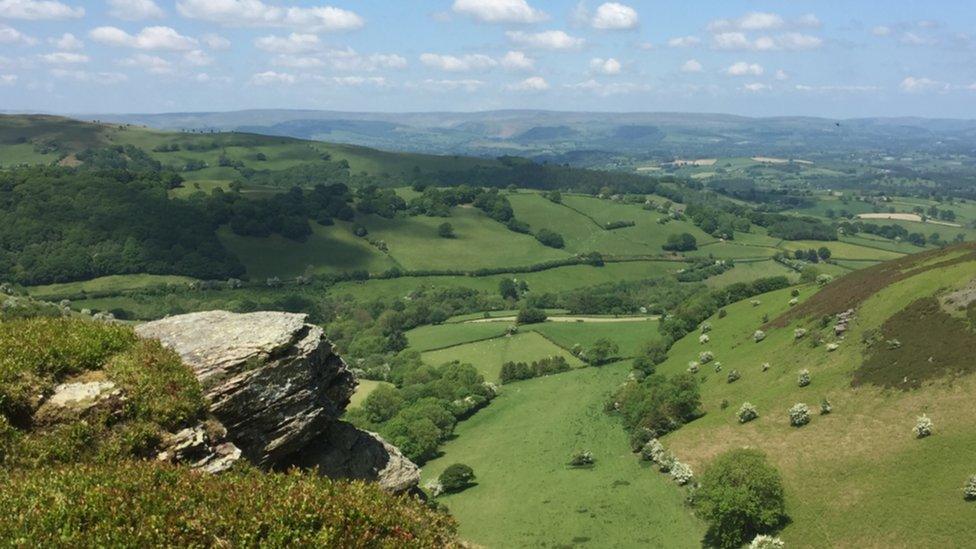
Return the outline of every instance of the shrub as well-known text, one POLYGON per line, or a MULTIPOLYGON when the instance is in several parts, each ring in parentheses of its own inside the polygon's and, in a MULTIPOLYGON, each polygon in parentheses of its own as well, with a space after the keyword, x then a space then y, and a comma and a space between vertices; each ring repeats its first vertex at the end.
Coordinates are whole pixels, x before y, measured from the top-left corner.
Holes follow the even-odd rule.
POLYGON ((702 334, 706 334, 712 330, 712 324, 708 322, 703 322, 700 329, 702 334))
POLYGON ((363 547, 368 546, 449 546, 456 543, 456 524, 448 515, 435 511, 412 496, 388 496, 374 483, 332 481, 313 473, 265 473, 243 464, 220 475, 199 474, 185 468, 141 461, 127 461, 102 465, 78 465, 0 472, 4 488, 0 492, 0 540, 27 540, 41 547, 114 547, 293 546, 363 547))
POLYGON ((804 337, 807 333, 807 330, 802 328, 798 328, 794 330, 794 339, 800 339, 804 337))
POLYGON ((784 549, 785 545, 783 541, 780 538, 761 534, 756 536, 750 544, 748 549, 784 549))
POLYGON ((676 462, 676 458, 670 450, 665 449, 658 457, 656 460, 660 472, 668 473, 676 462))
POLYGON ((805 387, 809 385, 811 381, 810 374, 809 370, 804 369, 799 372, 798 376, 797 381, 799 387, 805 387))
POLYGON ((694 374, 698 372, 700 368, 700 364, 698 362, 694 361, 690 361, 688 364, 688 369, 686 370, 690 373, 694 374))
POLYGON ((446 222, 438 225, 438 236, 445 238, 455 238, 455 234, 453 226, 450 223, 446 222))
POLYGON ((803 403, 797 403, 789 409, 790 422, 792 426, 799 427, 808 424, 810 420, 809 410, 807 405, 803 403))
POLYGON ((564 247, 564 240, 561 235, 553 231, 546 229, 540 229, 535 236, 539 242, 546 246, 559 249, 564 247))
POLYGON ((714 359, 714 354, 709 351, 704 351, 699 354, 698 360, 700 364, 706 364, 710 362, 714 359))
POLYGON ((706 536, 707 543, 722 548, 737 548, 758 534, 772 532, 783 524, 786 518, 783 487, 779 473, 767 461, 764 453, 753 449, 735 449, 718 456, 705 472, 695 499, 698 510, 709 526, 706 536))
POLYGON ((693 471, 688 465, 678 461, 675 461, 670 470, 670 474, 672 478, 678 485, 683 486, 690 482, 693 478, 693 471))
POLYGON ((976 500, 976 475, 974 475, 969 478, 965 488, 964 489, 964 499, 968 501, 972 501, 976 500))
POLYGON ((924 438, 931 435, 933 430, 934 425, 930 418, 929 418, 924 414, 921 416, 917 417, 916 426, 912 429, 917 438, 924 438))
POLYGON ((666 243, 662 245, 662 248, 667 251, 676 251, 680 252, 696 250, 697 248, 697 242, 694 236, 688 233, 682 233, 678 234, 670 234, 667 239, 666 243))
POLYGON ((572 455, 570 460, 569 465, 573 467, 582 467, 592 465, 595 461, 590 451, 577 451, 572 455))
POLYGON ((720 409, 724 410, 728 408, 729 404, 729 401, 726 399, 722 399, 722 401, 720 403, 720 409))
POLYGON ((615 342, 607 338, 597 339, 586 353, 586 359, 588 363, 595 365, 600 365, 606 362, 619 352, 619 347, 615 342))
POLYGON ((475 475, 471 467, 462 463, 457 463, 449 466, 439 475, 438 480, 444 493, 454 493, 459 492, 469 487, 475 479, 475 475))
POLYGON ((753 335, 753 338, 756 343, 763 341, 766 337, 766 335, 764 331, 760 330, 756 330, 753 335))
POLYGON ((791 290, 791 294, 789 294, 793 297, 797 297, 801 294, 800 293, 799 289, 795 288, 791 290))
POLYGON ((647 442, 641 450, 641 458, 646 461, 652 461, 656 462, 661 455, 665 452, 665 449, 658 439, 654 438, 647 442))
POLYGON ((748 402, 744 402, 738 411, 737 415, 740 423, 746 423, 755 419, 758 418, 758 412, 755 406, 748 402))
POLYGON ((766 362, 764 362, 761 366, 761 371, 764 372, 768 371, 771 367, 770 363, 766 362))
POLYGON ((519 311, 516 320, 517 324, 530 324, 543 322, 547 319, 547 315, 543 310, 532 308, 524 308, 519 311))
POLYGON ((820 409, 820 415, 826 415, 832 413, 832 405, 828 399, 825 397, 821 400, 820 409))
POLYGON ((726 317, 727 315, 727 311, 723 308, 718 310, 718 318, 720 318, 721 319, 726 317))
POLYGON ((728 373, 727 378, 727 383, 733 383, 741 378, 741 376, 737 369, 733 369, 728 373))
POLYGON ((698 339, 700 344, 704 344, 709 343, 710 339, 709 335, 705 334, 701 334, 698 339))

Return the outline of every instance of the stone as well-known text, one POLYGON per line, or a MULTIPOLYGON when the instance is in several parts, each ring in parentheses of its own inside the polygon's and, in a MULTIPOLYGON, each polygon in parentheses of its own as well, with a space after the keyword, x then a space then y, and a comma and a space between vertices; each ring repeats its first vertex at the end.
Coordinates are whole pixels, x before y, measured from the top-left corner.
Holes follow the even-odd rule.
POLYGON ((342 414, 355 387, 353 376, 325 338, 321 328, 307 323, 305 314, 262 312, 240 314, 222 311, 210 311, 170 317, 138 326, 135 331, 142 337, 158 339, 165 346, 174 350, 195 373, 203 388, 212 414, 227 428, 228 436, 250 461, 260 466, 271 466, 308 445, 342 414))
POLYGON ((225 471, 241 458, 243 452, 232 443, 224 442, 223 438, 226 434, 221 425, 207 425, 202 423, 195 426, 183 429, 176 433, 169 435, 163 444, 163 450, 157 456, 157 460, 190 464, 191 468, 199 469, 208 473, 215 474, 225 471))
POLYGON ((41 404, 34 416, 34 421, 41 425, 82 418, 96 410, 102 410, 115 411, 119 410, 124 399, 122 391, 112 381, 84 381, 64 383, 55 386, 54 393, 41 404))

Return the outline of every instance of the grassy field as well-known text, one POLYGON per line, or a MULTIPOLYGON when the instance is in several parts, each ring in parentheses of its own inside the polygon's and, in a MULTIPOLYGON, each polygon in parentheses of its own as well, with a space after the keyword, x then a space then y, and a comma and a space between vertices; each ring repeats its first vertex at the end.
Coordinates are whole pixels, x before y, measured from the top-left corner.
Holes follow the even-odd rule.
POLYGON ((770 259, 770 260, 751 262, 740 262, 735 264, 734 268, 717 276, 706 279, 705 284, 713 288, 720 288, 733 283, 742 282, 747 282, 759 278, 782 275, 789 277, 792 281, 798 279, 799 275, 794 271, 770 259))
MULTIPOLYGON (((863 362, 866 348, 860 339, 914 300, 942 289, 962 287, 974 277, 974 261, 938 268, 888 286, 862 303, 848 335, 840 341, 829 328, 823 331, 827 342, 838 340, 840 347, 835 353, 809 344, 818 327, 813 319, 799 323, 812 333, 796 341, 792 326, 766 329, 767 339, 755 344, 750 336, 762 323, 763 314, 773 318, 788 308, 789 290, 759 296, 760 307, 744 302, 731 305, 725 318, 711 318, 710 343, 701 346, 696 332, 676 343, 660 371, 668 374, 681 373, 700 351, 711 350, 724 369, 718 374, 708 367, 702 369, 702 393, 706 415, 664 438, 664 443, 698 472, 717 454, 731 448, 750 446, 763 449, 785 477, 790 524, 781 535, 789 546, 962 547, 976 545, 976 534, 964 525, 972 522, 976 508, 962 500, 961 489, 967 477, 975 472, 970 458, 976 452, 975 411, 970 402, 976 383, 973 375, 933 381, 916 390, 900 391, 865 385, 851 388, 852 375, 863 362), (811 424, 799 429, 789 426, 787 409, 798 401, 808 403, 814 416, 811 424), (911 432, 916 416, 926 412, 937 425, 936 436, 917 441, 911 432), (740 426, 734 413, 745 400, 758 407, 760 419, 740 426), (813 382, 803 389, 796 385, 798 370, 808 368, 813 382), (824 396, 830 399, 834 412, 826 416, 815 415, 824 396), (726 372, 736 368, 743 376, 736 383, 727 383, 726 372), (766 361, 772 366, 766 373, 759 367, 766 361)), ((815 299, 813 288, 803 287, 800 300, 815 299)), ((925 329, 924 319, 913 324, 916 331, 925 329)), ((917 362, 919 368, 929 367, 923 356, 917 362)), ((890 367, 909 367, 896 361, 890 367)))
POLYGON ((83 281, 36 286, 29 288, 30 295, 38 299, 49 300, 86 293, 91 294, 110 294, 161 286, 175 285, 184 287, 195 279, 188 277, 168 275, 133 274, 135 275, 114 275, 83 281))
POLYGON ((427 325, 412 329, 406 332, 410 349, 421 351, 426 351, 497 337, 503 336, 510 324, 505 322, 489 323, 450 323, 438 325, 427 325))
POLYGON ((347 409, 359 407, 369 394, 382 385, 392 385, 382 381, 359 379, 356 389, 351 398, 347 409))
MULTIPOLYGON (((475 342, 423 353, 421 358, 428 364, 437 365, 455 360, 474 365, 487 381, 498 381, 502 364, 509 361, 529 362, 553 356, 563 356, 571 366, 583 366, 582 362, 570 353, 534 332, 523 332, 515 335, 475 342)), ((471 329, 468 324, 465 329, 471 329)), ((494 326, 493 322, 488 324, 494 326)))
POLYGON ((842 260, 885 260, 898 258, 905 254, 887 250, 859 245, 848 242, 838 241, 827 242, 821 241, 785 241, 780 245, 784 250, 793 251, 800 249, 804 250, 817 249, 824 246, 831 250, 831 258, 842 260))
POLYGON ((502 393, 491 405, 456 427, 457 438, 443 446, 444 456, 427 463, 423 471, 424 481, 434 478, 451 463, 466 463, 474 469, 478 484, 462 493, 439 498, 460 521, 460 533, 465 539, 486 547, 699 547, 703 528, 682 503, 682 493, 675 489, 669 478, 643 465, 629 450, 626 435, 613 418, 603 412, 604 401, 627 374, 628 365, 620 363, 599 368, 588 368, 504 386, 502 393), (572 452, 587 449, 593 452, 596 464, 590 469, 570 469, 566 464, 572 452))
POLYGON ((605 338, 615 342, 619 348, 618 356, 622 358, 630 358, 636 356, 643 344, 659 339, 658 322, 653 320, 644 320, 629 322, 549 322, 527 326, 526 329, 530 329, 543 335, 551 341, 564 348, 571 348, 577 343, 586 348, 590 347, 598 339, 605 338))

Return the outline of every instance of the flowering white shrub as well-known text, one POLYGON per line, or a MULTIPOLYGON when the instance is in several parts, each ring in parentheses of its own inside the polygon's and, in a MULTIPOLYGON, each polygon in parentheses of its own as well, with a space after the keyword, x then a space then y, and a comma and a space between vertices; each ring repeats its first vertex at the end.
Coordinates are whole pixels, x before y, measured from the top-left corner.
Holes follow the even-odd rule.
POLYGON ((761 534, 756 536, 749 546, 749 549, 784 549, 785 543, 780 538, 761 534))
POLYGON ((970 477, 964 490, 964 497, 967 501, 971 501, 976 500, 976 474, 970 477))
POLYGON ((666 473, 670 471, 676 461, 676 459, 670 451, 665 449, 658 457, 656 461, 658 464, 660 471, 666 473))
POLYGON ((804 369, 799 372, 797 383, 799 387, 804 387, 809 385, 811 380, 809 370, 804 369))
POLYGON ((820 406, 820 415, 826 415, 832 413, 832 405, 826 397, 822 399, 820 406))
POLYGON ((761 301, 757 300, 753 300, 750 302, 753 307, 758 307, 761 303, 761 301))
POLYGON ((771 366, 770 363, 766 362, 761 365, 761 369, 764 373, 765 372, 769 370, 771 366))
POLYGON ((706 334, 702 334, 699 338, 699 343, 702 344, 708 343, 710 341, 710 337, 706 334))
POLYGON ((929 418, 924 414, 921 416, 917 417, 916 426, 912 429, 917 438, 923 438, 932 434, 934 425, 930 418, 929 418))
POLYGON ((714 359, 714 354, 710 351, 704 351, 699 354, 699 364, 706 364, 710 362, 714 359))
POLYGON ((794 338, 797 339, 803 338, 807 333, 807 330, 802 328, 798 328, 794 330, 794 338))
POLYGON ((717 361, 716 361, 714 365, 714 371, 717 373, 721 371, 722 369, 722 363, 717 361))
POLYGON ((698 372, 700 367, 699 363, 695 361, 690 361, 688 364, 688 372, 694 374, 698 372))
POLYGON ((839 344, 835 343, 828 343, 826 346, 826 351, 831 352, 835 351, 839 348, 839 344))
POLYGON ((798 403, 789 409, 790 422, 792 426, 799 427, 808 424, 810 420, 808 405, 802 403, 798 403))
POLYGON ((736 381, 741 378, 741 376, 737 369, 733 369, 728 373, 727 380, 728 383, 732 383, 736 381))
POLYGON ((641 458, 646 461, 657 461, 658 457, 664 453, 665 449, 658 439, 651 439, 641 450, 641 458))
POLYGON ((753 420, 758 418, 758 412, 755 406, 748 402, 744 402, 738 411, 737 415, 740 423, 745 423, 753 420))
POLYGON ((709 322, 705 322, 701 324, 701 334, 705 334, 711 331, 712 327, 712 326, 709 322))
POLYGON ((756 330, 753 335, 753 338, 756 343, 763 341, 766 337, 766 335, 764 331, 760 330, 756 330))
POLYGON ((437 480, 433 480, 424 485, 425 491, 432 497, 437 497, 443 493, 443 487, 441 483, 437 480))
POLYGON ((818 285, 823 286, 828 284, 833 281, 833 276, 826 274, 821 274, 817 276, 816 281, 818 285))
POLYGON ((795 296, 794 298, 790 299, 788 303, 790 307, 792 307, 798 304, 798 300, 795 296))
POLYGON ((688 465, 678 461, 674 461, 670 471, 670 474, 673 480, 679 485, 683 486, 693 479, 693 471, 688 465))

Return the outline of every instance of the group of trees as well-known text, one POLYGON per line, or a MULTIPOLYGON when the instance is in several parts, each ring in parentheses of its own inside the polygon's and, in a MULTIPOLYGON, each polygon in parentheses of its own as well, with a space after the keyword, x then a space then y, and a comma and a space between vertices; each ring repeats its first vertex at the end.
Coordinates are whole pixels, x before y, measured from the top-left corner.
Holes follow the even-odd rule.
POLYGON ((786 240, 815 240, 832 241, 837 240, 837 228, 814 217, 803 217, 772 213, 760 212, 756 211, 749 214, 750 220, 755 224, 766 227, 769 235, 786 240))
POLYGON ((503 384, 510 383, 514 381, 534 378, 564 372, 569 370, 570 366, 566 359, 557 355, 529 363, 512 361, 504 363, 501 368, 500 379, 503 384))
POLYGON ((652 437, 659 437, 676 429, 701 415, 701 398, 698 382, 691 374, 684 373, 669 377, 659 374, 651 374, 640 380, 629 380, 612 396, 613 408, 619 415, 626 429, 633 434, 637 432, 647 433, 652 437))
POLYGON ((681 252, 697 250, 697 242, 694 236, 689 233, 673 233, 668 236, 666 243, 662 245, 662 248, 667 251, 672 251, 681 252))
POLYGON ((817 249, 802 250, 802 249, 794 251, 793 255, 795 259, 816 263, 829 260, 832 255, 832 253, 829 248, 824 246, 817 249))

